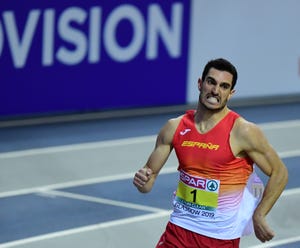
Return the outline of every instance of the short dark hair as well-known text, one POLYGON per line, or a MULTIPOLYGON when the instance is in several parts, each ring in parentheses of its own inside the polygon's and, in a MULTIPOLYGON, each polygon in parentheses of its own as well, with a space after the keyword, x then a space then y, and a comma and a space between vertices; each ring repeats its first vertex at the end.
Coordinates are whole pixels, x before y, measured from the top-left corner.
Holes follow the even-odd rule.
POLYGON ((202 81, 204 81, 208 73, 211 68, 214 68, 218 70, 229 72, 233 77, 232 81, 232 85, 231 89, 233 89, 235 86, 237 81, 238 75, 237 71, 234 65, 227 60, 223 58, 217 58, 219 59, 215 59, 208 62, 205 67, 202 74, 202 81))

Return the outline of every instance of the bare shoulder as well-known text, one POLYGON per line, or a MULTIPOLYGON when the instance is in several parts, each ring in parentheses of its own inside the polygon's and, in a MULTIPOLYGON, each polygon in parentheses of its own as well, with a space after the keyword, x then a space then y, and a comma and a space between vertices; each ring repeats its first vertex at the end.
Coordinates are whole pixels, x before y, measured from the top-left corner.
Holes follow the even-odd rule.
POLYGON ((169 119, 167 123, 167 126, 168 124, 170 128, 175 128, 175 130, 178 126, 181 120, 184 115, 180 115, 180 116, 173 118, 169 119))
POLYGON ((277 153, 272 146, 263 132, 259 126, 242 118, 236 120, 234 125, 232 135, 234 138, 232 143, 234 153, 240 155, 245 155, 249 156, 252 160, 266 175, 270 176, 274 172, 278 175, 282 174, 284 177, 286 174, 286 170, 284 165, 277 153))
POLYGON ((161 138, 162 143, 171 143, 176 130, 183 116, 183 115, 177 117, 169 119, 160 131, 159 136, 160 140, 161 138))
POLYGON ((235 131, 240 135, 247 135, 252 134, 256 132, 261 132, 261 130, 258 126, 258 125, 252 122, 248 121, 245 119, 241 117, 239 117, 236 121, 234 125, 234 131, 235 131))
POLYGON ((259 145, 264 145, 267 141, 263 132, 260 127, 256 124, 245 119, 241 117, 236 120, 236 121, 233 128, 233 135, 234 137, 240 144, 243 147, 247 150, 247 148, 252 149, 255 145, 256 147, 259 145))

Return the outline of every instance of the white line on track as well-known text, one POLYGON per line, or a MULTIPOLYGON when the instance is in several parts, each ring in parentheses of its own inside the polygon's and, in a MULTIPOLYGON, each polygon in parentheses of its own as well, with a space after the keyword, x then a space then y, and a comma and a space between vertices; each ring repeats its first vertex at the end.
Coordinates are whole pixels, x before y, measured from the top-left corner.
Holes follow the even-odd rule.
POLYGON ((48 197, 57 196, 59 196, 73 199, 91 202, 116 206, 121 207, 139 210, 153 212, 158 212, 165 211, 165 209, 158 208, 142 205, 131 203, 102 198, 72 193, 67 192, 63 191, 52 190, 50 191, 42 191, 41 190, 40 195, 48 197))
POLYGON ((280 239, 275 241, 271 241, 264 244, 257 245, 248 247, 251 248, 267 248, 274 247, 280 245, 285 245, 291 243, 300 241, 300 236, 297 236, 293 237, 284 239, 280 239))
POLYGON ((8 158, 12 158, 36 155, 45 154, 57 153, 82 150, 96 149, 101 148, 106 148, 120 146, 136 144, 151 142, 154 142, 156 137, 156 136, 151 135, 153 136, 147 136, 121 139, 93 142, 80 143, 80 144, 65 145, 50 147, 31 149, 26 149, 26 150, 6 152, 0 153, 0 159, 8 158))
MULTIPOLYGON (((82 186, 90 184, 107 182, 111 182, 113 181, 129 179, 133 177, 134 172, 129 172, 131 173, 126 173, 113 175, 109 175, 104 177, 99 177, 80 180, 72 181, 61 183, 49 185, 38 187, 29 188, 17 190, 4 192, 0 193, 0 198, 34 193, 45 190, 55 190, 55 189, 71 187, 82 186)), ((280 152, 278 153, 281 158, 286 158, 300 156, 300 149, 296 150, 292 150, 280 152)), ((171 173, 172 173, 176 172, 177 168, 175 167, 170 167, 166 168, 163 168, 160 174, 171 173)), ((0 155, 0 160, 1 158, 1 153, 0 155)), ((126 143, 127 145, 130 143, 126 143)), ((138 141, 141 142, 141 140, 138 141)))
POLYGON ((296 149, 298 150, 292 150, 280 152, 278 152, 278 154, 282 159, 285 158, 295 157, 300 156, 300 149, 296 149))
POLYGON ((299 194, 300 196, 300 189, 299 187, 297 188, 293 188, 285 190, 282 194, 282 197, 286 197, 288 196, 295 195, 299 194))
POLYGON ((162 212, 153 213, 134 217, 126 218, 119 220, 118 220, 91 225, 83 227, 70 229, 68 230, 60 231, 47 234, 19 240, 14 241, 1 244, 0 243, 0 248, 9 248, 40 241, 54 238, 66 236, 95 230, 116 226, 133 223, 138 222, 145 221, 153 219, 165 217, 170 215, 171 211, 160 211, 162 212))
MULTIPOLYGON (((131 173, 127 173, 112 175, 108 175, 108 176, 92 178, 80 180, 72 181, 61 183, 49 185, 38 187, 29 188, 17 190, 4 192, 0 193, 0 198, 21 195, 35 193, 42 191, 50 190, 54 190, 62 188, 74 187, 78 186, 82 186, 90 184, 109 182, 120 180, 122 180, 129 179, 133 177, 134 172, 129 172, 131 173)), ((300 156, 300 149, 296 150, 293 150, 281 152, 278 153, 281 158, 286 158, 300 156)), ((167 168, 163 168, 160 174, 172 173, 176 172, 177 168, 175 167, 169 167, 167 168)))
MULTIPOLYGON (((127 207, 149 211, 154 211, 155 213, 112 221, 71 229, 33 237, 1 244, 0 248, 7 248, 38 241, 54 238, 104 228, 147 220, 169 216, 170 211, 162 210, 158 208, 153 208, 136 204, 127 203, 109 200, 101 198, 91 197, 70 193, 55 191, 56 189, 68 187, 119 180, 132 178, 133 174, 131 173, 122 174, 102 177, 63 183, 39 187, 0 193, 0 197, 14 196, 23 194, 36 193, 60 195, 62 196, 108 204, 110 204, 127 207)), ((156 136, 145 136, 143 137, 122 139, 97 142, 92 142, 72 145, 68 145, 18 151, 0 153, 0 159, 13 158, 25 156, 72 151, 103 148, 142 143, 151 142, 155 141, 156 136)), ((300 120, 293 120, 291 121, 285 121, 269 123, 265 123, 258 125, 265 130, 290 128, 295 127, 300 127, 300 120)), ((265 248, 272 244, 273 245, 277 245, 300 241, 300 236, 271 242, 266 245, 254 246, 250 248, 265 248)), ((300 150, 279 152, 279 155, 283 158, 300 156, 300 150)), ((300 194, 300 188, 298 188, 285 190, 281 196, 292 196, 290 195, 300 194)), ((172 173, 176 171, 176 167, 172 168, 164 168, 160 173, 172 173)))
POLYGON ((300 120, 287 120, 289 121, 284 121, 272 122, 257 124, 264 130, 281 129, 296 128, 294 127, 300 128, 300 120))
MULTIPOLYGON (((0 198, 14 196, 28 194, 42 192, 40 191, 54 190, 64 188, 72 187, 81 186, 98 183, 111 182, 115 181, 120 180, 130 179, 133 178, 134 172, 129 172, 131 173, 128 173, 99 177, 81 180, 79 180, 67 182, 55 184, 43 186, 17 190, 5 192, 0 193, 0 198)), ((161 174, 173 173, 176 172, 177 168, 175 167, 170 167, 166 168, 163 168, 160 173, 161 174)))
MULTIPOLYGON (((166 217, 170 215, 171 211, 164 210, 159 212, 134 217, 126 218, 119 220, 105 222, 94 225, 84 226, 86 227, 75 228, 67 230, 55 232, 48 234, 36 236, 35 237, 18 240, 1 244, 0 248, 5 248, 16 247, 16 246, 49 239, 54 238, 66 236, 100 229, 105 228, 133 223, 138 222, 145 221, 158 218, 166 217)), ((272 247, 269 245, 277 245, 289 243, 299 241, 299 236, 291 238, 275 241, 267 242, 269 243, 256 246, 248 247, 251 248, 263 248, 272 247)), ((291 189, 283 191, 283 195, 290 196, 296 194, 300 194, 300 188, 295 189, 291 189)))
MULTIPOLYGON (((101 148, 105 148, 119 146, 135 144, 151 142, 154 142, 156 138, 156 135, 149 135, 151 136, 146 136, 120 139, 95 142, 91 142, 76 144, 51 147, 32 149, 17 151, 6 152, 0 153, 0 159, 9 158, 14 158, 19 157, 36 155, 73 151, 93 149, 101 148)), ((266 130, 277 129, 286 129, 294 127, 300 127, 300 120, 292 120, 288 121, 283 121, 277 122, 263 123, 259 125, 262 129, 266 130)))

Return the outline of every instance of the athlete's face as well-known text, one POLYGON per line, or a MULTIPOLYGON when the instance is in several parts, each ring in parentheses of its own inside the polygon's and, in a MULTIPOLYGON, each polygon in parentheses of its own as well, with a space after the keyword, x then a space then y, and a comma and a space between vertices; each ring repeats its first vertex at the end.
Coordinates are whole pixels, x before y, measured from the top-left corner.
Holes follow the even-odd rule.
POLYGON ((221 71, 214 68, 211 68, 208 73, 204 81, 200 79, 198 81, 198 87, 200 91, 200 95, 199 100, 202 105, 207 109, 212 110, 221 110, 226 106, 227 102, 231 97, 234 94, 235 90, 231 89, 232 85, 232 81, 233 77, 232 74, 226 71, 221 71))

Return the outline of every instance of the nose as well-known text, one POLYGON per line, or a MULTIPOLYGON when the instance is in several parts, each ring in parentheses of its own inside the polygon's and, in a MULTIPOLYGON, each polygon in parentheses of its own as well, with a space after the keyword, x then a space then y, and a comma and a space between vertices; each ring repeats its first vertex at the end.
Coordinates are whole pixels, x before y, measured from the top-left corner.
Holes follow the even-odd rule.
POLYGON ((218 85, 214 85, 211 90, 213 95, 219 95, 219 86, 218 85))

